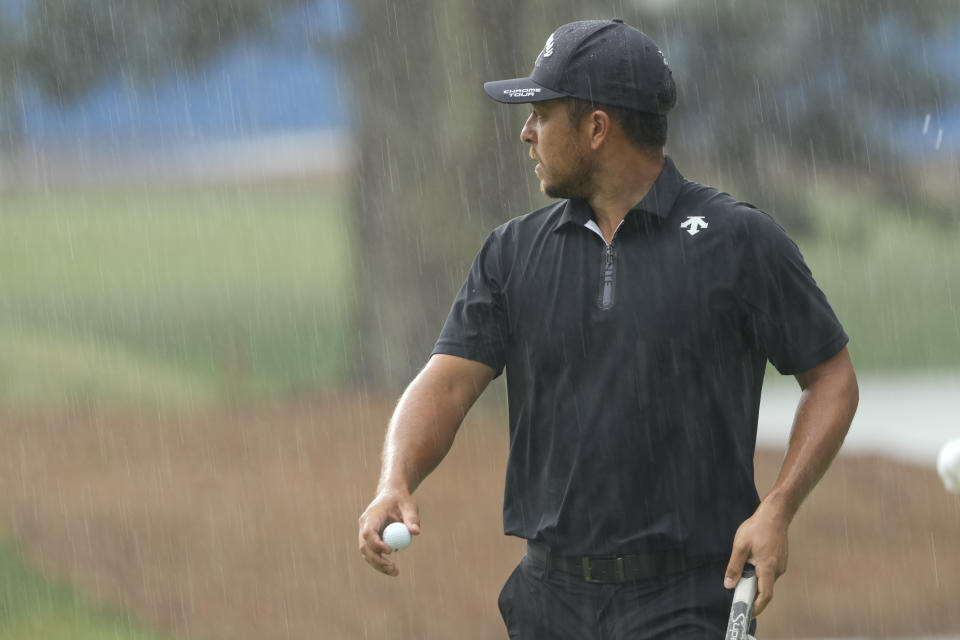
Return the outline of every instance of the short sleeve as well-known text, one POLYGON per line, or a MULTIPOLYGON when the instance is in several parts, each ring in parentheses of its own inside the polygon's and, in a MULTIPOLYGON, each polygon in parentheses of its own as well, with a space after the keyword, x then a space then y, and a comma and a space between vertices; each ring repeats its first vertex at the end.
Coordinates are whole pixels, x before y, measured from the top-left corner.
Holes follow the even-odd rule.
POLYGON ((746 241, 738 291, 751 317, 759 340, 768 358, 781 374, 794 374, 809 370, 836 354, 848 343, 848 337, 823 293, 818 287, 797 246, 771 217, 758 211, 748 213, 746 241))
POLYGON ((501 287, 499 234, 495 231, 488 238, 474 260, 467 277, 453 303, 433 352, 458 356, 486 364, 494 368, 498 376, 503 371, 505 360, 505 349, 508 331, 501 287))

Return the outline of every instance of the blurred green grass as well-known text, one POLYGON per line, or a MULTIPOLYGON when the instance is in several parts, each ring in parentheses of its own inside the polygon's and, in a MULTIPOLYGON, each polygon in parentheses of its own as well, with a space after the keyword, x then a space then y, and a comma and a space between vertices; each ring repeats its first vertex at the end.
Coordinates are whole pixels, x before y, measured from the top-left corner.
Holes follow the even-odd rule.
POLYGON ((283 184, 5 194, 0 201, 0 404, 16 406, 80 401, 135 405, 152 404, 177 407, 214 406, 233 399, 269 398, 341 379, 348 349, 346 282, 349 275, 349 243, 342 212, 342 189, 332 182, 283 184))
MULTIPOLYGON (((351 300, 350 247, 343 184, 327 182, 13 193, 0 197, 0 406, 52 406, 73 402, 183 408, 218 406, 236 400, 267 400, 342 381, 354 336, 348 327, 351 300)), ((860 370, 960 368, 960 260, 958 227, 904 214, 873 196, 822 184, 810 195, 817 234, 797 238, 806 258, 851 336, 851 351, 860 370)))
POLYGON ((106 610, 83 600, 69 587, 55 583, 37 574, 25 566, 11 543, 3 541, 0 545, 0 640, 101 640, 109 638, 113 640, 160 640, 163 636, 146 630, 120 613, 106 610))
POLYGON ((821 183, 820 187, 811 193, 811 208, 815 217, 816 237, 798 239, 804 256, 851 338, 849 348, 859 371, 958 370, 960 366, 960 229, 956 220, 936 220, 918 211, 908 213, 872 194, 821 183))

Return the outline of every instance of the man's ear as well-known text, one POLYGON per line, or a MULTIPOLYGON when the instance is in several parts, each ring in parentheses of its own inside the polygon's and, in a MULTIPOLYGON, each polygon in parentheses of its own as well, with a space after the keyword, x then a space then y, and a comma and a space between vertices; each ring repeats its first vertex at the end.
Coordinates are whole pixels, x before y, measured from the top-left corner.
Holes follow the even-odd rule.
POLYGON ((596 150, 600 148, 611 133, 613 125, 612 119, 605 111, 597 109, 590 113, 588 117, 588 121, 591 149, 596 150))

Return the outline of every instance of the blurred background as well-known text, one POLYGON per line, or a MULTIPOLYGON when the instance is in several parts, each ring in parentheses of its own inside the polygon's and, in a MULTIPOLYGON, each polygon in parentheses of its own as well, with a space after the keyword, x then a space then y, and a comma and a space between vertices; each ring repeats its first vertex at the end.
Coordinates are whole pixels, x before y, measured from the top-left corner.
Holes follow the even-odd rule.
MULTIPOLYGON (((960 637, 960 499, 945 492, 933 469, 938 448, 960 434, 960 101, 960 4, 945 1, 406 0, 0 0, 0 434, 0 638, 504 638, 495 598, 523 548, 502 536, 500 510, 507 443, 502 379, 471 413, 449 458, 418 492, 425 532, 399 559, 401 578, 376 575, 357 555, 356 520, 375 490, 383 431, 396 395, 424 363, 476 250, 492 227, 544 204, 519 132, 528 110, 494 103, 480 89, 485 80, 527 75, 549 32, 569 20, 620 17, 652 36, 665 54, 680 88, 667 149, 687 178, 718 186, 772 214, 796 240, 851 337, 850 349, 861 377, 862 403, 844 450, 791 528, 791 565, 759 627, 760 637, 960 637)), ((756 478, 761 495, 773 482, 798 394, 795 383, 769 371, 760 428, 756 478)))

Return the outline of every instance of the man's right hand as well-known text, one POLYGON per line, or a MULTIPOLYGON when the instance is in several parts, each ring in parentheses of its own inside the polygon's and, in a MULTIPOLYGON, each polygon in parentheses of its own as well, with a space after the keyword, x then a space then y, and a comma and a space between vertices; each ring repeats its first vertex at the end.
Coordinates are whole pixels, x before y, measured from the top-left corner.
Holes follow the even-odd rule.
POLYGON ((386 556, 393 551, 382 539, 382 533, 385 527, 392 522, 403 522, 414 536, 420 534, 420 524, 417 505, 408 492, 381 490, 359 518, 359 549, 366 562, 379 572, 392 576, 397 576, 399 571, 395 564, 386 556))

